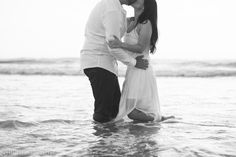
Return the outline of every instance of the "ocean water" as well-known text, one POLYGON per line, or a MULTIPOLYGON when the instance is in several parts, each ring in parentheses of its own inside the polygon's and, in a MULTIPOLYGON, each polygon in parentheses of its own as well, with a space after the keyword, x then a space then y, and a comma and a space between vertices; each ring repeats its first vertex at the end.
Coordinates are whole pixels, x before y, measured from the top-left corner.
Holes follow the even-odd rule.
MULTIPOLYGON (((158 59, 150 61, 154 67, 156 76, 169 77, 203 77, 236 76, 236 60, 156 60, 158 59)), ((23 75, 81 75, 80 66, 80 62, 79 58, 75 58, 43 59, 26 59, 22 58, 22 59, 16 58, 18 59, 0 59, 0 74, 11 75, 16 75, 14 74, 23 75)), ((123 64, 119 63, 119 75, 124 76, 126 68, 123 64)))
MULTIPOLYGON (((171 119, 161 123, 152 122, 148 123, 135 123, 127 118, 121 122, 113 124, 100 124, 92 121, 93 101, 92 93, 87 78, 82 75, 78 69, 79 64, 77 59, 32 60, 18 59, 16 60, 3 60, 0 63, 0 157, 47 156, 59 156, 63 157, 78 156, 145 156, 172 157, 236 157, 236 79, 235 75, 236 69, 236 62, 230 61, 158 61, 154 62, 156 70, 159 95, 161 106, 162 115, 174 115, 176 119, 171 119)), ((121 86, 124 80, 122 76, 125 69, 121 66, 119 80, 121 86)))

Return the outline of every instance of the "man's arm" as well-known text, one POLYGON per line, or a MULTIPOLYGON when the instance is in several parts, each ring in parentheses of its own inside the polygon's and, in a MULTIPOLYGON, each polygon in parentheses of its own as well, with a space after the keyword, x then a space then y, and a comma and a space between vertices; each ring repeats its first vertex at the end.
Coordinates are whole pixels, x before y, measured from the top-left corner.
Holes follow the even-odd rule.
MULTIPOLYGON (((119 11, 113 10, 115 11, 111 11, 105 14, 103 18, 103 22, 105 29, 106 41, 109 42, 110 40, 114 40, 114 35, 118 37, 120 40, 120 28, 121 23, 120 21, 122 20, 119 11)), ((111 54, 118 60, 122 62, 127 65, 135 66, 136 64, 136 59, 133 58, 126 53, 121 49, 110 49, 108 45, 108 48, 111 54)))

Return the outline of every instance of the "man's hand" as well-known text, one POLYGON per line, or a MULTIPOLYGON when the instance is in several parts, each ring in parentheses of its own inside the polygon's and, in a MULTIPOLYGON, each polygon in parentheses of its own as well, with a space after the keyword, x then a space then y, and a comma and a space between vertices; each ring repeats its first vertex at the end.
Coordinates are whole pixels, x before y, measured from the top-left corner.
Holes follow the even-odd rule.
POLYGON ((107 43, 109 47, 113 49, 116 48, 122 48, 122 43, 119 39, 118 37, 114 36, 113 35, 114 39, 115 40, 111 40, 107 43))
POLYGON ((141 56, 137 56, 136 59, 136 63, 135 67, 141 69, 146 70, 148 67, 149 63, 147 59, 143 59, 144 56, 143 55, 141 56))

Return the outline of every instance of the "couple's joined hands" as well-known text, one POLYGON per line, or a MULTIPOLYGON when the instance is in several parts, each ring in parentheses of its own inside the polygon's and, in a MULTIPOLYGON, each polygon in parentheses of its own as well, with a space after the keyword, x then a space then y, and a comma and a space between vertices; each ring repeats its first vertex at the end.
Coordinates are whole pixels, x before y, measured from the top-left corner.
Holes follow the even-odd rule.
MULTIPOLYGON (((149 65, 149 61, 147 59, 143 59, 144 56, 142 55, 140 56, 138 56, 134 59, 136 59, 136 64, 135 66, 136 68, 145 70, 147 69, 149 65)), ((114 35, 114 40, 111 40, 108 42, 108 46, 113 49, 116 48, 123 48, 122 45, 123 43, 115 36, 114 35)))

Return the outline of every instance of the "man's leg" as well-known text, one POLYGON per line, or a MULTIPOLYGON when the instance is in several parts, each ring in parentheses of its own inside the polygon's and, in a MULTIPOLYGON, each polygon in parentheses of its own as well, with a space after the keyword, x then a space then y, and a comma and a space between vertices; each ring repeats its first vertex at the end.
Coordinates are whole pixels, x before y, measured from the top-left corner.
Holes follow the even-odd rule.
POLYGON ((112 118, 115 118, 117 115, 119 110, 119 106, 121 95, 120 87, 119 84, 117 76, 114 83, 115 88, 114 86, 114 88, 113 101, 111 113, 112 118))
POLYGON ((94 111, 93 118, 95 121, 102 122, 107 122, 114 118, 118 112, 119 107, 120 91, 118 81, 116 75, 104 69, 100 68, 90 68, 84 70, 85 73, 88 77, 90 81, 93 92, 94 100, 95 98, 94 107, 94 111))

